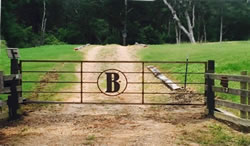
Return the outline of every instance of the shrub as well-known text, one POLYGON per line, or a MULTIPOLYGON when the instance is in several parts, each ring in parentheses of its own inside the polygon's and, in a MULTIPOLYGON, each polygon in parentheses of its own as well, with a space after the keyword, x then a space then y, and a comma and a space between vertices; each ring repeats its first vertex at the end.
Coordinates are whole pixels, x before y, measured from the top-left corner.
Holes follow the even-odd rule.
POLYGON ((7 44, 5 40, 0 40, 0 48, 6 48, 7 46, 7 44))
POLYGON ((139 35, 139 41, 143 43, 150 44, 154 44, 163 43, 163 41, 159 34, 161 33, 156 30, 150 25, 148 26, 146 26, 140 30, 139 35))
POLYGON ((46 37, 44 41, 44 44, 51 45, 57 45, 64 44, 66 43, 62 42, 56 38, 53 34, 46 34, 46 37))

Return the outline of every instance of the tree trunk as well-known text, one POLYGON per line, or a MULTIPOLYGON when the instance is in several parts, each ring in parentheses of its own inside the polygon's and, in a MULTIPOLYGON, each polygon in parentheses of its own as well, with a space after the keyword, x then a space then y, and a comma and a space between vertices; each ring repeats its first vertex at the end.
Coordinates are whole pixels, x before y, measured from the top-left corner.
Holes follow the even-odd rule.
POLYGON ((168 37, 170 35, 171 29, 171 21, 169 19, 168 24, 168 37))
POLYGON ((44 40, 46 27, 46 20, 47 22, 46 13, 46 2, 47 1, 43 0, 43 5, 44 7, 43 11, 43 15, 41 27, 41 36, 40 45, 43 45, 44 44, 44 40))
POLYGON ((202 41, 202 37, 200 31, 200 23, 199 22, 198 27, 197 31, 198 29, 197 34, 197 41, 200 42, 202 41))
POLYGON ((189 37, 190 42, 192 43, 196 43, 193 33, 191 33, 189 37))
POLYGON ((195 8, 193 5, 193 12, 192 10, 193 15, 192 24, 191 23, 190 17, 186 9, 185 11, 185 15, 187 22, 189 32, 189 36, 188 37, 191 43, 195 43, 196 42, 194 36, 193 30, 195 22, 194 16, 195 18, 194 14, 194 10, 195 8))
POLYGON ((182 34, 180 29, 178 27, 178 33, 179 39, 179 43, 181 43, 181 36, 182 34))
POLYGON ((164 4, 169 8, 173 16, 173 18, 176 22, 179 28, 180 29, 186 34, 189 39, 191 43, 196 43, 194 36, 193 30, 195 22, 195 7, 193 6, 192 10, 192 14, 193 16, 192 21, 193 23, 191 24, 190 16, 189 15, 186 9, 185 11, 185 15, 187 22, 188 26, 188 30, 183 26, 179 18, 176 13, 176 12, 172 6, 167 0, 163 0, 164 4))
POLYGON ((222 42, 223 38, 223 16, 221 14, 220 23, 220 40, 218 41, 222 42))
POLYGON ((179 26, 175 25, 175 29, 176 37, 176 44, 179 44, 179 34, 178 27, 179 26))
POLYGON ((203 25, 203 29, 204 37, 204 42, 207 42, 207 38, 206 27, 206 23, 204 21, 203 25))

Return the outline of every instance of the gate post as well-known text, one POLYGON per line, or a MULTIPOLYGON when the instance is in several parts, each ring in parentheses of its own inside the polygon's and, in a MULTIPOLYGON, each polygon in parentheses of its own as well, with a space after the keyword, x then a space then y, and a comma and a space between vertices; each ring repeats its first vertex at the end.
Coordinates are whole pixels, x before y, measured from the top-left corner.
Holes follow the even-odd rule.
MULTIPOLYGON (((207 103, 208 115, 213 116, 214 116, 215 102, 215 94, 213 90, 214 83, 214 79, 211 79, 209 75, 206 76, 207 90, 206 95, 207 99, 207 103)), ((215 61, 213 60, 208 60, 208 66, 207 73, 215 73, 215 61)))
MULTIPOLYGON (((17 86, 19 85, 19 81, 16 76, 10 83, 10 85, 11 95, 8 96, 7 105, 8 103, 9 113, 9 118, 12 119, 16 119, 17 117, 17 111, 19 107, 19 101, 18 103, 19 97, 19 93, 18 95, 17 86)), ((19 70, 18 57, 19 59, 18 49, 16 48, 11 48, 9 49, 8 50, 8 56, 11 60, 11 64, 10 73, 15 75, 19 74, 19 70)))

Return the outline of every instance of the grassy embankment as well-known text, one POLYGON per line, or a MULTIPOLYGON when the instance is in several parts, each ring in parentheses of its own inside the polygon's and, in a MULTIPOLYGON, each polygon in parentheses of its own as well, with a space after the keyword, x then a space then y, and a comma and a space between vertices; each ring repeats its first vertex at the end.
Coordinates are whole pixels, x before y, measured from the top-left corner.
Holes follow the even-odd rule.
MULTIPOLYGON (((45 46, 30 48, 21 48, 19 49, 21 57, 20 59, 23 60, 33 60, 31 59, 38 60, 82 60, 82 55, 80 52, 76 52, 72 49, 77 46, 79 45, 48 45, 50 46, 45 46)), ((76 66, 76 64, 51 63, 24 63, 23 66, 23 70, 42 70, 46 71, 51 70, 63 70, 74 71, 76 66)), ((23 80, 35 81, 46 80, 50 80, 58 81, 56 80, 65 81, 72 81, 77 80, 77 76, 70 74, 62 74, 64 75, 58 74, 49 74, 41 73, 37 74, 33 73, 24 73, 23 76, 23 80)), ((55 91, 72 85, 68 84, 56 84, 26 83, 27 84, 23 84, 23 90, 34 90, 39 91, 37 90, 47 91, 51 90, 55 91)), ((10 59, 8 59, 5 49, 7 48, 4 46, 1 47, 0 58, 0 70, 3 70, 5 74, 9 74, 10 66, 10 59)), ((46 94, 39 96, 32 94, 26 94, 23 96, 32 98, 32 96, 38 98, 42 100, 47 99, 52 97, 52 95, 44 95, 46 94)), ((6 100, 6 95, 0 95, 0 100, 6 100)))
MULTIPOLYGON (((150 45, 149 47, 138 52, 139 57, 143 60, 148 60, 181 61, 185 61, 188 55, 190 61, 200 61, 215 60, 216 64, 216 73, 231 74, 240 74, 241 71, 245 70, 250 72, 250 41, 242 41, 240 42, 209 43, 191 45, 193 44, 187 44, 173 45, 169 44, 163 45, 150 45)), ((180 145, 189 145, 191 141, 197 143, 201 145, 233 145, 246 146, 250 144, 250 139, 249 134, 245 134, 241 133, 235 131, 223 124, 219 123, 213 123, 208 122, 209 124, 199 129, 183 130, 183 134, 180 138, 180 145)), ((185 65, 175 64, 160 64, 162 65, 153 64, 156 66, 162 71, 179 72, 185 72, 185 65)), ((188 75, 188 82, 202 82, 204 79, 204 75, 188 75)), ((240 100, 239 96, 232 96, 224 94, 216 94, 221 98, 233 101, 238 103, 240 100)), ((189 72, 204 72, 204 66, 194 65, 189 65, 189 72)), ((184 80, 184 75, 178 75, 168 74, 167 76, 176 81, 183 82, 184 80)), ((195 86, 193 85, 188 87, 193 88, 199 92, 204 90, 202 85, 195 86)), ((240 86, 238 82, 233 82, 228 85, 234 88, 239 88, 240 86)), ((215 83, 219 86, 219 81, 215 83)))
POLYGON ((232 129, 225 125, 221 123, 210 122, 209 124, 207 121, 206 125, 201 126, 203 127, 187 129, 183 128, 182 134, 179 138, 180 142, 177 143, 180 145, 190 145, 190 143, 197 143, 202 146, 249 146, 250 142, 250 135, 245 133, 241 133, 232 129))
MULTIPOLYGON (((176 61, 185 61, 188 55, 190 61, 200 61, 215 60, 216 66, 216 73, 233 74, 240 74, 240 72, 245 70, 250 72, 250 41, 236 41, 234 42, 213 43, 195 44, 196 45, 188 44, 183 44, 177 45, 173 44, 159 45, 151 45, 147 48, 142 50, 138 53, 142 61, 143 60, 155 60, 176 61)), ((173 72, 185 72, 185 64, 160 64, 162 65, 157 65, 161 70, 165 70, 173 72)), ((204 75, 188 75, 188 82, 204 82, 204 75)), ((193 65, 189 64, 189 72, 204 72, 204 66, 198 65, 193 65)), ((239 102, 240 98, 239 97, 223 94, 218 94, 221 98, 230 100, 235 102, 239 102)), ((182 82, 184 81, 184 75, 178 75, 168 74, 173 79, 182 82)), ((228 87, 240 88, 239 83, 230 82, 228 87)), ((199 91, 202 91, 204 86, 200 85, 195 85, 191 86, 188 86, 194 88, 199 91)), ((219 86, 219 81, 215 83, 219 86)))

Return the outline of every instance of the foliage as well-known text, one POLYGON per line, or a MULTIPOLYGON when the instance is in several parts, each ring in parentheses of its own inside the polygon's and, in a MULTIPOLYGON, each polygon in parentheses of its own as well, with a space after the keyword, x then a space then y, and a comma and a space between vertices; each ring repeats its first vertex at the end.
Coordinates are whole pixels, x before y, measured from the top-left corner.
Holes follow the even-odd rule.
POLYGON ((0 49, 6 48, 7 44, 5 40, 0 40, 0 49))
POLYGON ((56 38, 53 34, 47 34, 45 39, 44 42, 45 44, 50 45, 60 45, 65 43, 63 42, 62 42, 56 38))
POLYGON ((6 50, 7 46, 6 41, 2 40, 1 39, 0 54, 0 70, 5 72, 3 73, 5 74, 9 74, 10 72, 9 67, 10 69, 9 63, 10 65, 10 61, 7 55, 7 51, 6 50))
MULTIPOLYGON (((47 23, 46 27, 47 39, 47 44, 63 42, 73 44, 77 44, 88 43, 95 44, 118 43, 122 43, 122 32, 124 28, 125 19, 124 0, 66 0, 62 1, 58 0, 46 0, 47 11, 46 12, 47 23)), ((224 40, 248 40, 250 32, 249 25, 250 27, 250 4, 242 1, 213 1, 194 1, 196 7, 194 35, 198 41, 204 41, 204 26, 205 28, 208 41, 218 41, 220 29, 220 16, 224 16, 224 32, 223 36, 224 40), (220 13, 222 8, 224 13, 220 13)), ((158 43, 175 43, 175 23, 169 10, 164 4, 162 0, 158 0, 154 2, 150 2, 128 1, 128 17, 127 24, 128 36, 127 40, 129 44, 134 44, 135 42, 155 44, 158 43)), ((20 0, 17 2, 14 0, 2 0, 2 28, 1 30, 2 38, 7 41, 9 47, 27 47, 40 45, 41 31, 41 24, 43 13, 43 0, 20 0)), ((180 18, 185 22, 185 18, 182 12, 187 0, 182 0, 174 5, 180 18)), ((188 41, 188 39, 182 32, 182 41, 188 41)), ((168 0, 171 2, 177 2, 174 0, 168 0)))
POLYGON ((107 39, 109 34, 109 24, 103 19, 92 19, 92 21, 90 23, 91 27, 92 25, 94 36, 95 36, 97 41, 99 41, 97 42, 101 44, 105 42, 106 42, 107 39))
POLYGON ((153 30, 155 29, 150 25, 148 26, 143 27, 145 28, 140 29, 139 36, 139 42, 141 42, 149 44, 159 44, 163 42, 163 39, 162 41, 159 34, 160 34, 157 30, 153 30))

